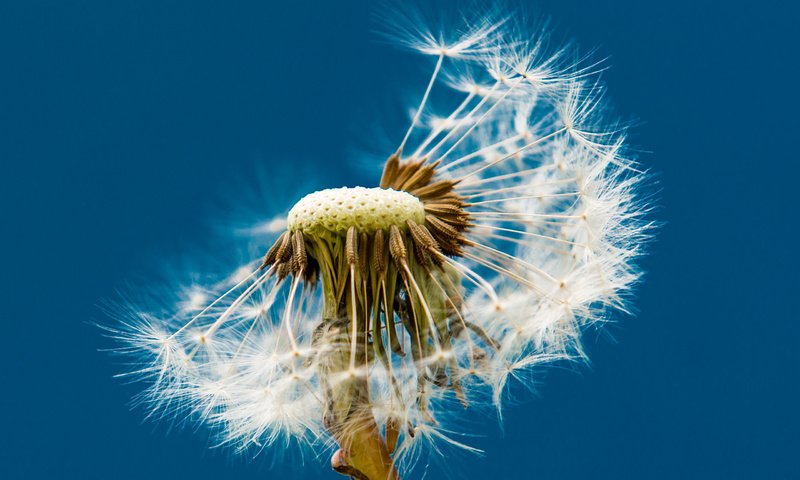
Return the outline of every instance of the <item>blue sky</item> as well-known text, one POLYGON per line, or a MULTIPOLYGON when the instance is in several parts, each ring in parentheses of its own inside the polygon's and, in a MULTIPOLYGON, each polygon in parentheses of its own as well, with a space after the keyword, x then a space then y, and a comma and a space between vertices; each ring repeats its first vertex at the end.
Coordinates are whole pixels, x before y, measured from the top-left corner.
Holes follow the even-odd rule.
MULTIPOLYGON (((327 470, 325 458, 244 459, 210 448, 205 432, 142 421, 142 411, 130 411, 129 400, 140 388, 111 377, 120 369, 101 349, 110 346, 91 323, 108 321, 97 305, 131 283, 151 278, 165 258, 183 260, 218 247, 216 226, 259 210, 258 196, 242 195, 264 179, 278 208, 296 192, 370 177, 352 159, 379 146, 381 126, 396 127, 398 108, 425 79, 419 60, 387 45, 374 34, 371 1, 266 3, 262 2, 148 1, 126 2, 29 0, 0 3, 0 210, 5 228, 0 239, 4 376, 0 399, 4 434, 0 436, 0 478, 162 479, 171 478, 338 478, 327 470)), ((466 478, 798 478, 798 360, 796 221, 795 80, 796 12, 764 2, 701 2, 530 2, 529 10, 551 17, 557 34, 575 39, 584 51, 597 46, 612 68, 603 74, 617 111, 639 121, 631 140, 644 151, 639 159, 658 174, 660 232, 643 264, 647 274, 635 302, 638 313, 586 338, 591 365, 546 371, 535 397, 519 392, 520 402, 507 410, 504 430, 485 420, 474 443, 487 453, 447 459, 466 478)), ((427 478, 440 478, 442 467, 433 465, 427 478)), ((440 9, 452 8, 457 2, 440 1, 440 9)))

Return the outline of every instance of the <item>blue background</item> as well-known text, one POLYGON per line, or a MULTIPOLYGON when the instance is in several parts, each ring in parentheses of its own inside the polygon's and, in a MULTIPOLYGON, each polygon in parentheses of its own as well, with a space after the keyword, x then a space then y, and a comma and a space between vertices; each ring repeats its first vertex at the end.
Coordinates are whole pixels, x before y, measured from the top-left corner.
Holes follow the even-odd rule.
MULTIPOLYGON (((107 321, 96 305, 127 285, 160 270, 158 259, 180 259, 215 243, 217 223, 240 219, 241 189, 282 174, 293 184, 275 189, 280 208, 308 183, 325 187, 374 177, 348 162, 357 151, 380 148, 378 123, 397 136, 402 130, 401 104, 420 93, 429 64, 375 40, 370 2, 41 1, 3 0, 0 4, 0 203, 3 230, 0 236, 0 366, 0 478, 165 479, 273 478, 287 473, 296 478, 339 478, 327 470, 327 458, 305 457, 306 467, 262 457, 252 461, 210 449, 202 432, 145 422, 141 411, 129 411, 128 400, 140 387, 111 378, 121 367, 98 349, 110 346, 91 323, 107 321)), ((661 201, 656 217, 666 222, 643 265, 648 274, 636 301, 639 313, 588 339, 591 366, 548 370, 536 396, 508 409, 503 433, 491 419, 479 424, 486 435, 472 442, 487 451, 484 457, 464 455, 445 461, 468 478, 800 478, 798 403, 797 226, 797 75, 797 15, 768 2, 632 1, 536 2, 530 10, 553 17, 557 32, 612 58, 605 78, 617 109, 642 120, 632 141, 648 151, 641 160, 658 173, 661 201)), ((440 478, 441 468, 433 466, 427 478, 440 478)), ((436 2, 449 9, 459 2, 436 2)))

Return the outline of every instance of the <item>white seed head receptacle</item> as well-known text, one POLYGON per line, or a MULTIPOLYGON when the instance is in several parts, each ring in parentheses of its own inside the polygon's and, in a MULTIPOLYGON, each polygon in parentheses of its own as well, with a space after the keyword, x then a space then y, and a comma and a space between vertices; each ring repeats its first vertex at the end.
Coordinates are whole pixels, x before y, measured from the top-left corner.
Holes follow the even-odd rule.
POLYGON ((388 230, 393 225, 405 230, 408 219, 417 223, 425 223, 425 209, 419 199, 407 192, 381 188, 345 187, 318 191, 304 196, 288 213, 288 230, 299 231, 311 235, 328 233, 341 236, 352 226, 361 232, 372 233, 380 229, 388 230))

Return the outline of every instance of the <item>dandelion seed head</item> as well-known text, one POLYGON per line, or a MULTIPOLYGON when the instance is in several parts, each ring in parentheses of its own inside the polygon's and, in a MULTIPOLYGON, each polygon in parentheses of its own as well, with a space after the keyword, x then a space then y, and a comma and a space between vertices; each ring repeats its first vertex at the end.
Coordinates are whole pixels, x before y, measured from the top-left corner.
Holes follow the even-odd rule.
POLYGON ((223 443, 260 451, 274 443, 295 441, 320 448, 342 446, 332 461, 337 471, 389 476, 447 448, 471 449, 456 425, 463 410, 492 406, 500 413, 510 382, 533 388, 538 367, 556 362, 584 358, 580 333, 589 325, 608 320, 615 310, 626 312, 630 292, 641 276, 635 264, 652 227, 643 219, 648 209, 636 192, 644 176, 625 155, 625 131, 604 108, 603 85, 593 76, 597 64, 575 54, 571 46, 553 50, 543 30, 530 37, 523 26, 488 16, 441 33, 429 29, 414 12, 405 11, 390 18, 401 44, 437 60, 397 151, 390 152, 376 187, 343 187, 308 193, 288 212, 252 229, 259 234, 269 233, 275 242, 263 246, 265 255, 218 277, 218 281, 179 290, 173 309, 124 309, 125 327, 109 331, 124 344, 120 352, 138 356, 133 374, 151 382, 142 399, 159 415, 186 415, 217 428, 223 443), (383 460, 373 460, 357 446, 371 444, 383 460), (450 99, 447 108, 437 106, 439 94, 450 99))

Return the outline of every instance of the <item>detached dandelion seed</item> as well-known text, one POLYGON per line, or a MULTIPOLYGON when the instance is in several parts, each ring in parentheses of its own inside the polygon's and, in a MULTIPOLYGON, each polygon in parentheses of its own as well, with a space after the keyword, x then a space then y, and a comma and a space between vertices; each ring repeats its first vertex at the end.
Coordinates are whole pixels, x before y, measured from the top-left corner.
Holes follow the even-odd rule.
POLYGON ((548 54, 545 32, 522 37, 523 26, 487 17, 441 35, 425 30, 417 17, 396 20, 402 44, 432 58, 433 68, 406 131, 398 132, 399 148, 388 157, 376 186, 326 189, 301 198, 284 218, 273 218, 264 232, 279 233, 262 258, 234 270, 217 284, 197 286, 178 294, 174 309, 151 311, 128 307, 122 315, 127 321, 112 333, 126 344, 121 350, 140 359, 131 375, 148 378, 150 385, 142 398, 156 415, 192 415, 221 431, 221 443, 259 451, 282 439, 322 448, 333 447, 332 468, 355 479, 399 479, 423 454, 436 455, 445 447, 471 449, 453 422, 465 409, 489 403, 500 409, 504 391, 511 378, 530 383, 532 368, 558 360, 581 358, 580 331, 616 310, 626 310, 626 296, 640 275, 634 263, 649 235, 645 204, 634 194, 644 175, 624 153, 624 128, 608 122, 594 65, 565 47, 548 54), (437 98, 456 99, 454 107, 437 113, 437 98))

